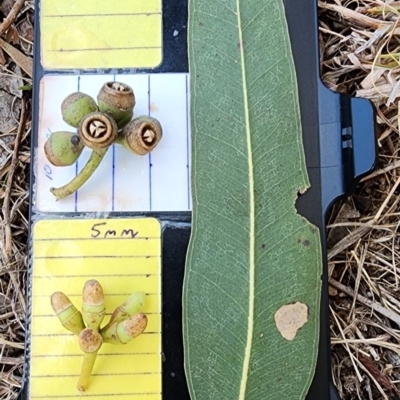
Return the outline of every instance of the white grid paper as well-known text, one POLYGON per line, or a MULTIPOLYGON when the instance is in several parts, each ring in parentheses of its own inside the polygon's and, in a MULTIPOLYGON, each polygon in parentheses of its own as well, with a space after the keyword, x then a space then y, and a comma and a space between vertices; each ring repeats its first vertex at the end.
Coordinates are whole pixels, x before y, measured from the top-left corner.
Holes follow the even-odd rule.
POLYGON ((122 211, 187 211, 191 209, 190 186, 190 148, 188 78, 187 74, 172 73, 167 74, 101 75, 59 76, 45 76, 41 80, 36 179, 36 208, 41 212, 99 212, 122 211), (75 165, 68 167, 54 167, 46 159, 43 148, 45 142, 50 132, 63 130, 76 131, 63 121, 61 115, 61 103, 66 96, 75 91, 85 92, 95 98, 103 83, 114 80, 129 84, 133 89, 137 100, 133 116, 150 115, 159 120, 163 128, 163 138, 153 152, 145 156, 139 156, 129 152, 121 146, 115 145, 110 148, 99 167, 85 185, 74 194, 57 202, 50 192, 50 187, 59 187, 70 181, 85 164, 89 157, 91 150, 86 148, 75 165))

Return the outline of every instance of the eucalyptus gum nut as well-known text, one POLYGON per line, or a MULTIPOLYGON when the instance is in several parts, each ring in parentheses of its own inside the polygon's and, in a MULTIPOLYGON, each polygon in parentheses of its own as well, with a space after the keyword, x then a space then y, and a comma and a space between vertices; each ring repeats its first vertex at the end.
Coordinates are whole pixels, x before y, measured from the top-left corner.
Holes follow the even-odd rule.
POLYGON ((126 117, 121 118, 121 119, 118 124, 117 122, 118 129, 121 129, 129 123, 132 119, 133 115, 133 111, 130 113, 128 113, 124 116, 126 117))
POLYGON ((132 88, 128 85, 118 82, 106 82, 100 90, 97 98, 99 110, 113 117, 117 124, 119 130, 123 127, 132 119, 133 113, 133 109, 135 105, 135 97, 132 88))
POLYGON ((77 134, 71 132, 61 131, 51 133, 51 134, 44 146, 44 150, 46 157, 50 163, 56 166, 68 166, 74 164, 81 154, 84 147, 84 145, 77 134))
POLYGON ((80 122, 86 115, 98 110, 98 107, 94 99, 90 96, 84 93, 79 92, 75 92, 66 97, 62 103, 61 108, 62 116, 64 121, 68 124, 76 128, 78 127, 80 122))
POLYGON ((119 130, 120 129, 122 128, 132 119, 133 115, 133 110, 128 110, 124 111, 120 110, 116 107, 105 103, 100 100, 98 100, 99 108, 100 111, 105 113, 110 116, 116 121, 119 130))
POLYGON ((158 144, 162 138, 162 127, 159 121, 155 118, 148 116, 141 116, 134 119, 125 126, 120 133, 117 141, 130 151, 138 155, 145 155, 152 151, 158 144))
POLYGON ((105 149, 112 145, 116 141, 118 133, 117 125, 113 117, 103 112, 94 112, 85 116, 81 121, 79 125, 79 136, 84 144, 88 147, 97 150, 105 149))

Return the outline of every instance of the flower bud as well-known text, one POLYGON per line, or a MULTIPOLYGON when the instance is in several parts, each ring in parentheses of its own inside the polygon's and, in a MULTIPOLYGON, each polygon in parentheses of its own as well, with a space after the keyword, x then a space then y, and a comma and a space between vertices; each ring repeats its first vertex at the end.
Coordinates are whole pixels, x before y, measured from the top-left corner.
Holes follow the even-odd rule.
POLYGON ((104 295, 102 287, 97 280, 92 279, 86 282, 83 289, 82 295, 83 301, 82 308, 82 312, 83 318, 86 323, 87 327, 96 330, 98 330, 104 318, 106 312, 104 300, 104 295))
POLYGON ((126 301, 115 309, 111 316, 110 320, 106 326, 101 330, 107 330, 108 327, 114 323, 122 321, 138 313, 144 307, 146 300, 146 296, 144 292, 136 292, 131 294, 126 301))
POLYGON ((81 312, 79 312, 69 299, 68 296, 61 292, 54 292, 51 297, 51 305, 53 309, 63 326, 68 330, 75 334, 79 335, 81 331, 85 328, 81 312))
POLYGON ((141 313, 137 313, 131 317, 126 320, 120 322, 116 322, 111 325, 105 330, 100 332, 105 343, 116 344, 126 344, 131 340, 142 334, 146 328, 148 323, 148 319, 146 315, 141 313))

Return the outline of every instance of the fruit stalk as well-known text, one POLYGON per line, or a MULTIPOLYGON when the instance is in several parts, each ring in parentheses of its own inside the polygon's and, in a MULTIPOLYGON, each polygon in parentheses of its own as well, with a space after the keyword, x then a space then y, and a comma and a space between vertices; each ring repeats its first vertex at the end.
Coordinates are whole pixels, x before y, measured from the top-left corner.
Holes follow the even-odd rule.
POLYGON ((91 374, 97 357, 98 351, 103 343, 101 335, 93 329, 87 328, 80 333, 79 338, 79 343, 81 350, 85 353, 83 361, 80 375, 77 386, 78 390, 82 392, 86 390, 88 386, 91 374))
POLYGON ((51 193, 55 196, 57 201, 66 197, 72 194, 85 184, 87 180, 91 177, 100 164, 106 153, 109 148, 104 148, 106 149, 93 150, 90 157, 88 161, 82 170, 67 184, 61 187, 57 188, 50 188, 51 193))

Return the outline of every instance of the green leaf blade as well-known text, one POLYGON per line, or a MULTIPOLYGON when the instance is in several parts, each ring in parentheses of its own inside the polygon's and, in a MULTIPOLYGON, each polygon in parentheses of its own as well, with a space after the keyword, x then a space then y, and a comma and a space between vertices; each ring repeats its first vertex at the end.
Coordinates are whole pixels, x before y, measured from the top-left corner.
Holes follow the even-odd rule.
POLYGON ((184 324, 185 366, 192 400, 219 400, 302 399, 308 389, 315 366, 318 343, 321 257, 318 231, 295 212, 294 204, 298 191, 306 190, 308 183, 301 138, 301 128, 296 79, 282 1, 191 0, 189 15, 189 56, 191 81, 193 231, 188 254, 184 290, 184 324), (284 305, 297 302, 308 305, 308 320, 292 340, 284 339, 277 327, 273 316, 284 305))

